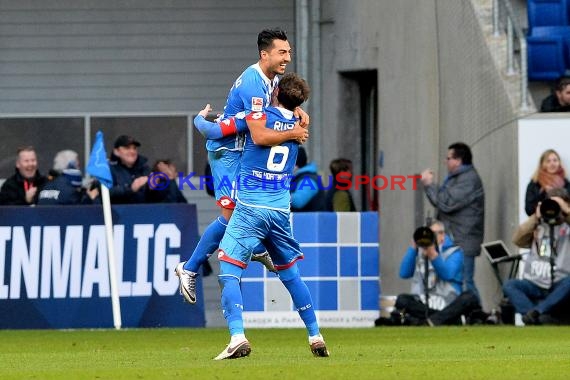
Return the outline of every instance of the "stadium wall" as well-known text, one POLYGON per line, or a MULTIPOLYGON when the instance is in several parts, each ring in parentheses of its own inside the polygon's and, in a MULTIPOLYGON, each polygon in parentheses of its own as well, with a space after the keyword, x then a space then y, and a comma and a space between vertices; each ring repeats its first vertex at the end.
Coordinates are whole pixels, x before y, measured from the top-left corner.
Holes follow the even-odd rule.
MULTIPOLYGON (((353 116, 343 110, 340 73, 353 70, 374 69, 378 74, 378 151, 383 153, 383 175, 417 173, 428 166, 435 169, 440 180, 445 176, 444 158, 448 145, 456 141, 463 141, 472 146, 475 164, 481 175, 486 191, 486 240, 504 239, 508 244, 517 220, 517 174, 515 115, 504 90, 501 78, 486 45, 484 36, 476 16, 474 3, 467 0, 381 1, 370 0, 357 2, 321 1, 322 93, 323 125, 333 133, 322 133, 323 146, 330 147, 321 153, 320 162, 327 162, 339 155, 349 155, 352 149, 343 136, 354 127, 353 116)), ((419 203, 413 191, 385 191, 380 193, 381 233, 381 284, 384 296, 409 290, 409 284, 398 278, 399 262, 418 220, 416 206, 422 211, 432 210, 424 199, 419 203)), ((488 263, 481 256, 477 261, 476 279, 486 308, 490 310, 500 299, 500 290, 488 263)))
MULTIPOLYGON (((45 173, 50 169, 52 157, 60 149, 74 149, 82 156, 91 149, 89 142, 98 128, 104 129, 109 148, 115 137, 122 133, 134 134, 143 144, 142 153, 152 159, 168 157, 177 163, 179 169, 204 170, 205 156, 203 139, 184 118, 184 114, 193 115, 210 102, 215 111, 221 112, 229 89, 238 75, 258 58, 256 40, 258 31, 268 27, 280 27, 286 30, 291 41, 295 41, 295 2, 273 0, 258 2, 251 0, 229 1, 215 0, 116 1, 110 0, 62 0, 45 2, 0 0, 0 137, 0 179, 12 174, 16 147, 29 144, 36 145, 41 172, 45 173), (89 116, 97 116, 100 122, 89 122, 89 116)), ((290 70, 295 70, 295 62, 291 62, 290 70)))
POLYGON ((41 2, 30 0, 15 1, 0 0, 0 56, 2 60, 2 72, 0 113, 81 112, 140 112, 200 110, 208 102, 219 108, 224 105, 228 90, 238 74, 257 59, 256 35, 260 30, 269 26, 280 26, 288 30, 290 38, 294 40, 294 2, 241 0, 229 2, 220 0, 198 1, 166 0, 162 1, 64 0, 41 2))

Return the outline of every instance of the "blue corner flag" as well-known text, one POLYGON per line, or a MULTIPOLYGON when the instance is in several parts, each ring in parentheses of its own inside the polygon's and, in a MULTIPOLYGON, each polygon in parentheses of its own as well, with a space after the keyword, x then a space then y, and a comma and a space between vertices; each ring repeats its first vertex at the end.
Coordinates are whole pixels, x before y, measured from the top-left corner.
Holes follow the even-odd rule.
POLYGON ((96 140, 93 146, 87 168, 87 172, 98 180, 102 184, 109 188, 113 187, 113 182, 112 177, 109 166, 107 160, 105 148, 103 140, 103 133, 99 130, 96 135, 96 140))

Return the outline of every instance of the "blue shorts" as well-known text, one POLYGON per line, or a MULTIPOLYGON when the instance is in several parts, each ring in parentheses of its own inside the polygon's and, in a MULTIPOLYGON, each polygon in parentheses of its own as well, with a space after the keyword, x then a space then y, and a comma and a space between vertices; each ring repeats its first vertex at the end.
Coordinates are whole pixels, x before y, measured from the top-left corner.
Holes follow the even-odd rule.
POLYGON ((270 254, 276 269, 281 270, 289 268, 298 260, 303 258, 299 243, 293 238, 290 222, 290 212, 245 206, 238 202, 219 247, 218 260, 229 262, 242 268, 246 268, 250 260, 253 250, 262 242, 270 254))
POLYGON ((215 196, 217 202, 220 207, 232 209, 235 207, 236 191, 236 179, 240 169, 241 151, 224 150, 212 152, 208 151, 208 158, 212 173, 215 196))

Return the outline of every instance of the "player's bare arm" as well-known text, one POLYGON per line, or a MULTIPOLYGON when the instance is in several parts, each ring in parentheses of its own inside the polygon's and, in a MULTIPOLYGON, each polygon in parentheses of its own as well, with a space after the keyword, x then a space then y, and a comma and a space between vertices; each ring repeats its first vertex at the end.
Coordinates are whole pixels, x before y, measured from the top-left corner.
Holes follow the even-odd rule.
POLYGON ((310 123, 310 118, 308 114, 300 107, 296 107, 294 111, 294 115, 299 121, 300 126, 306 128, 308 128, 310 123))
POLYGON ((290 140, 294 140, 300 143, 304 143, 309 135, 308 130, 295 123, 294 128, 286 131, 275 131, 266 127, 265 119, 258 119, 248 118, 247 123, 253 142, 257 145, 274 146, 290 140))

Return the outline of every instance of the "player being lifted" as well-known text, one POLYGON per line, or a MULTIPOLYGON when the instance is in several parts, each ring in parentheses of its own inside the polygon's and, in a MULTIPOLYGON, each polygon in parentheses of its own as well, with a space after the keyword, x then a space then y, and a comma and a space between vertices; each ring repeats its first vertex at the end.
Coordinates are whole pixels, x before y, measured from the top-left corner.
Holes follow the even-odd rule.
MULTIPOLYGON (((200 267, 218 247, 235 206, 235 179, 238 172, 243 145, 243 135, 233 134, 230 126, 224 126, 221 135, 211 131, 203 121, 209 109, 208 105, 195 120, 196 126, 207 139, 206 147, 212 172, 216 200, 221 209, 221 215, 209 224, 204 232, 189 260, 178 264, 175 270, 180 282, 180 292, 188 303, 196 303, 196 278, 200 267)), ((222 119, 227 119, 241 112, 245 113, 262 111, 270 103, 272 94, 278 83, 278 75, 284 74, 286 66, 291 60, 291 49, 285 32, 278 29, 273 30, 264 30, 259 33, 257 42, 259 54, 259 61, 247 68, 236 80, 229 92, 222 119)), ((253 260, 262 262, 270 271, 276 271, 264 246, 260 244, 254 251, 253 260)), ((301 138, 307 132, 298 126, 286 135, 275 133, 272 145, 290 139, 301 138)), ((308 115, 299 108, 295 111, 300 115, 302 128, 309 125, 308 115)))
POLYGON ((242 317, 243 305, 240 283, 243 271, 247 266, 254 250, 262 241, 266 245, 280 279, 290 294, 297 310, 307 329, 310 348, 314 356, 325 357, 330 356, 320 332, 310 292, 300 276, 296 261, 304 257, 299 244, 293 237, 290 222, 290 195, 289 188, 298 151, 298 141, 290 139, 278 145, 272 146, 265 146, 267 130, 272 130, 285 135, 295 128, 295 117, 292 111, 307 99, 310 91, 308 84, 293 72, 284 75, 279 83, 276 95, 277 106, 268 108, 264 112, 253 112, 246 116, 248 131, 245 136, 245 143, 238 180, 239 181, 237 203, 219 248, 218 257, 220 264, 219 282, 222 290, 221 301, 224 316, 227 322, 231 337, 230 343, 215 359, 217 360, 247 356, 251 351, 250 343, 245 336, 242 317))

